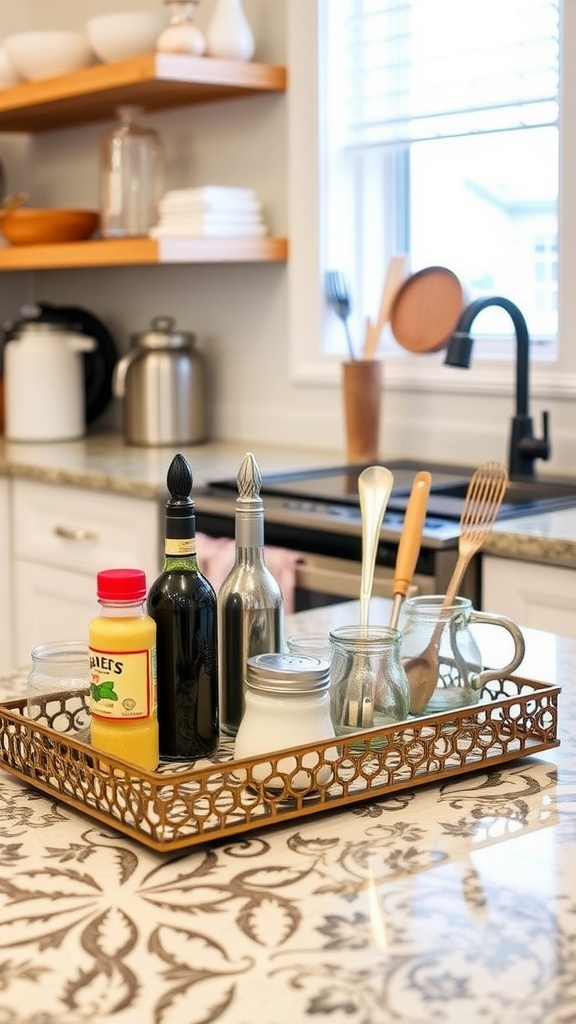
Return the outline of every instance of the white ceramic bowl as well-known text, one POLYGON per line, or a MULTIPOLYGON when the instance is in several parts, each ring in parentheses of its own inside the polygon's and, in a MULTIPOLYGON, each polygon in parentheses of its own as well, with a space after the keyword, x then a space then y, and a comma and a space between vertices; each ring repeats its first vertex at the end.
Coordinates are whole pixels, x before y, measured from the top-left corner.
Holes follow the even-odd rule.
POLYGON ((0 44, 0 87, 8 87, 18 83, 21 79, 5 47, 0 44))
POLYGON ((76 31, 41 30, 14 34, 4 38, 3 44, 18 74, 26 80, 35 80, 69 73, 89 65, 94 62, 94 56, 85 33, 76 31))
POLYGON ((141 54, 154 52, 159 34, 167 25, 166 17, 159 13, 144 11, 129 11, 106 14, 94 17, 86 22, 86 32, 91 45, 97 56, 104 62, 112 62, 130 59, 141 54))

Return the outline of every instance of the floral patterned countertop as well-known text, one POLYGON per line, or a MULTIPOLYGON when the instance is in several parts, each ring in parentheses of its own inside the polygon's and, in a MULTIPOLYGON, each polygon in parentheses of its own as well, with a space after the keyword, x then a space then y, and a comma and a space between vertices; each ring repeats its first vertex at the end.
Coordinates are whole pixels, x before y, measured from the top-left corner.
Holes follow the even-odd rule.
MULTIPOLYGON (((573 863, 576 834, 576 740, 571 724, 576 714, 576 693, 572 687, 576 641, 526 629, 527 654, 521 672, 528 678, 560 683, 560 747, 532 757, 302 820, 220 841, 178 855, 157 854, 0 771, 0 1024, 207 1024, 283 1024, 287 1021, 419 1024, 564 1024, 576 1020, 576 874, 573 863)), ((286 624, 292 632, 325 630, 338 623, 356 620, 356 604, 297 615, 286 624)), ((2 699, 24 692, 23 672, 0 679, 2 699)))

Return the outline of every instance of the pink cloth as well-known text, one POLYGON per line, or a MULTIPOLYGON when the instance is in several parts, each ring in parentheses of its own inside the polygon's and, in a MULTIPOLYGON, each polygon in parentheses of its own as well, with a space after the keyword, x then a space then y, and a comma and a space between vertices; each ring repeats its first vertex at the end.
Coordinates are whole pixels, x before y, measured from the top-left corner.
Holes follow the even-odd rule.
MULTIPOLYGON (((197 533, 197 556, 200 569, 208 579, 217 593, 233 565, 235 557, 235 541, 228 538, 215 538, 202 533, 197 533)), ((268 568, 280 586, 282 593, 285 613, 290 615, 294 610, 297 567, 302 557, 299 552, 267 545, 265 549, 265 560, 268 568)))

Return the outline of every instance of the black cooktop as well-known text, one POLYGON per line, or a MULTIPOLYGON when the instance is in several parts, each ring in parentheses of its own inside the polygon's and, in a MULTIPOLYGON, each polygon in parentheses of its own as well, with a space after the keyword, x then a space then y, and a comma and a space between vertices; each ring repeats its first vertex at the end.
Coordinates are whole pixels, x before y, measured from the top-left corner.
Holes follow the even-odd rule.
MULTIPOLYGON (((262 496, 276 496, 316 503, 326 502, 331 505, 349 505, 355 507, 359 506, 358 485, 358 476, 367 465, 360 464, 316 468, 307 470, 263 475, 261 491, 262 496)), ((423 468, 421 464, 410 460, 386 461, 386 465, 394 474, 394 487, 387 506, 389 511, 404 511, 410 492, 415 474, 423 468)), ((433 467, 433 489, 451 485, 466 485, 470 477, 470 470, 459 471, 459 467, 433 467)), ((462 502, 456 499, 437 501, 435 496, 431 493, 428 505, 428 515, 459 519, 462 502)), ((210 490, 236 491, 237 483, 235 478, 210 482, 210 490)))
MULTIPOLYGON (((366 466, 361 464, 324 467, 299 471, 284 472, 262 476, 261 496, 273 496, 290 499, 295 510, 301 502, 302 509, 309 503, 358 507, 359 503, 358 490, 358 476, 366 466)), ((460 520, 467 488, 474 468, 464 466, 435 463, 423 464, 414 460, 388 460, 385 464, 395 476, 393 490, 386 509, 392 512, 404 512, 416 472, 425 469, 432 474, 432 484, 427 509, 428 516, 443 520, 460 520)), ((511 482, 497 518, 502 519, 563 507, 572 507, 576 502, 576 490, 574 484, 561 483, 545 485, 541 493, 535 493, 533 483, 521 484, 511 482)), ((236 492, 237 484, 235 477, 211 482, 209 486, 210 491, 236 492)))

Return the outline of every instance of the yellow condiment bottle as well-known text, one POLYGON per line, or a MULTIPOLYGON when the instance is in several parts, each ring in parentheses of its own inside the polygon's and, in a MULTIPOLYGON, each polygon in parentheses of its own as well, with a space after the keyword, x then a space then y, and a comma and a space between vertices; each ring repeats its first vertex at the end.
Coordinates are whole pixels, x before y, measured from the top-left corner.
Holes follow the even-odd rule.
POLYGON ((149 770, 157 768, 159 757, 156 682, 156 624, 145 612, 146 580, 144 571, 136 569, 111 569, 97 573, 97 594, 101 609, 100 616, 92 620, 89 627, 91 739, 92 747, 149 770))

